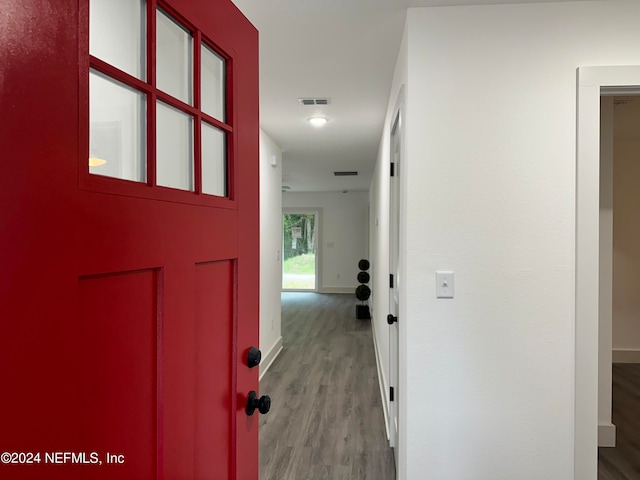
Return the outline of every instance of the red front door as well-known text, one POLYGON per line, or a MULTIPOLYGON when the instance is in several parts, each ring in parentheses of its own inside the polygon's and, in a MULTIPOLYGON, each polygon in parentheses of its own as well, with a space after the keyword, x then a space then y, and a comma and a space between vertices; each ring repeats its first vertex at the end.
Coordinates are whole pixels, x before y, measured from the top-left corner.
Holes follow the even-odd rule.
POLYGON ((257 417, 245 414, 246 395, 258 387, 257 369, 247 367, 247 349, 258 342, 258 87, 257 32, 229 0, 9 0, 0 15, 0 267, 1 322, 0 347, 0 479, 258 479, 257 417))

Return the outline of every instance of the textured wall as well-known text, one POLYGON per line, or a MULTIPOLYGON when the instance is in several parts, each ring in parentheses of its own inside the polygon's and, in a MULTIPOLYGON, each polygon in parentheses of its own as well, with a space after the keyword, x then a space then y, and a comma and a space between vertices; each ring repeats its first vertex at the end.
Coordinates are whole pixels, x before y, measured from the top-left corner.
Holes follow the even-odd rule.
POLYGON ((260 346, 265 362, 261 363, 261 368, 268 366, 269 358, 265 358, 281 339, 281 287, 282 281, 281 244, 282 240, 281 227, 282 223, 281 186, 281 153, 279 147, 261 130, 260 144, 260 241, 260 346), (278 162, 278 167, 271 167, 271 158, 275 155, 278 162))
POLYGON ((578 66, 640 64, 640 31, 636 28, 640 4, 631 1, 558 3, 410 9, 408 15, 408 80, 405 164, 407 201, 403 219, 405 260, 404 329, 400 339, 405 368, 399 394, 407 467, 398 478, 526 480, 573 478, 574 379, 576 70, 578 66), (448 301, 435 298, 435 270, 454 270, 456 297, 448 301))

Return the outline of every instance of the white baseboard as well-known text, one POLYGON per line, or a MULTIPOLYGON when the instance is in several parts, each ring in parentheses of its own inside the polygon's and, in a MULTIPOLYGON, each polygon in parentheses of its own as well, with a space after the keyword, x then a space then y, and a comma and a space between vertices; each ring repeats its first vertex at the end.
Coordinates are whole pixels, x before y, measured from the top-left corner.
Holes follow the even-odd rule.
POLYGON ((380 362, 380 358, 375 331, 375 325, 372 318, 371 324, 373 339, 376 362, 379 384, 380 392, 383 408, 384 421, 387 438, 388 441, 390 437, 389 426, 389 402, 386 394, 389 390, 386 378, 380 362))
POLYGON ((262 358, 260 366, 260 370, 259 379, 261 380, 264 375, 280 353, 283 348, 283 339, 281 335, 276 342, 272 346, 269 350, 262 358))
POLYGON ((605 424, 598 424, 598 447, 616 447, 616 426, 610 422, 605 424))
POLYGON ((318 291, 318 293, 322 293, 345 294, 353 294, 354 296, 354 301, 358 301, 357 300, 355 296, 355 287, 335 287, 328 286, 324 287, 321 287, 318 291))
POLYGON ((614 349, 612 353, 612 359, 613 363, 640 363, 640 350, 626 349, 614 349))

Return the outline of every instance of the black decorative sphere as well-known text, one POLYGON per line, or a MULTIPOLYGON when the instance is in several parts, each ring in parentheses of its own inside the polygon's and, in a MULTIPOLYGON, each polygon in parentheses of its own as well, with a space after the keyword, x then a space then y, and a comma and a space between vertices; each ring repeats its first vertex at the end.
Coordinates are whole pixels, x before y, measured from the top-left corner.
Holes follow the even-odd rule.
POLYGON ((369 287, 365 285, 359 285, 356 289, 355 293, 358 300, 363 301, 368 300, 371 294, 371 291, 369 287))
POLYGON ((365 259, 361 259, 358 264, 359 269, 364 271, 368 270, 370 266, 370 262, 369 261, 365 259))
POLYGON ((370 279, 370 274, 364 271, 362 271, 358 273, 357 278, 358 282, 363 283, 368 283, 370 279))

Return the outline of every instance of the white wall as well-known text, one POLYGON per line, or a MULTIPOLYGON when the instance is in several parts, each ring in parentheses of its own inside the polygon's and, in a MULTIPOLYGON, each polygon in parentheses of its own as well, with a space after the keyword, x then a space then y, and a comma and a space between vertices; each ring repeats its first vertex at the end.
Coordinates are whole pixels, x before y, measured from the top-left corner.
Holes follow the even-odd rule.
MULTIPOLYGON (((576 72, 577 66, 640 64, 640 3, 630 0, 409 9, 407 19, 408 76, 405 156, 406 206, 402 220, 406 234, 403 240, 406 293, 404 297, 404 375, 400 377, 401 432, 407 468, 398 479, 506 480, 573 479, 574 475, 575 216, 576 72), (435 270, 454 270, 456 297, 452 300, 435 299, 435 270)), ((384 261, 380 252, 375 265, 384 261)))
POLYGON ((321 216, 320 261, 321 279, 318 291, 329 293, 354 293, 357 286, 358 261, 367 256, 367 216, 368 196, 366 192, 350 192, 346 193, 332 192, 325 193, 289 192, 282 195, 282 207, 287 208, 318 208, 322 210, 321 216))
POLYGON ((616 141, 614 145, 614 226, 613 247, 614 251, 613 304, 613 339, 614 361, 640 361, 640 297, 638 293, 640 286, 640 224, 637 219, 640 205, 640 191, 638 187, 638 178, 640 178, 640 141, 616 141))
POLYGON ((281 165, 281 152, 277 145, 261 130, 260 135, 260 309, 260 347, 263 359, 259 369, 262 376, 271 362, 279 352, 282 347, 281 324, 281 295, 282 274, 281 251, 282 236, 281 165), (277 161, 277 167, 271 166, 271 160, 274 155, 277 161))

